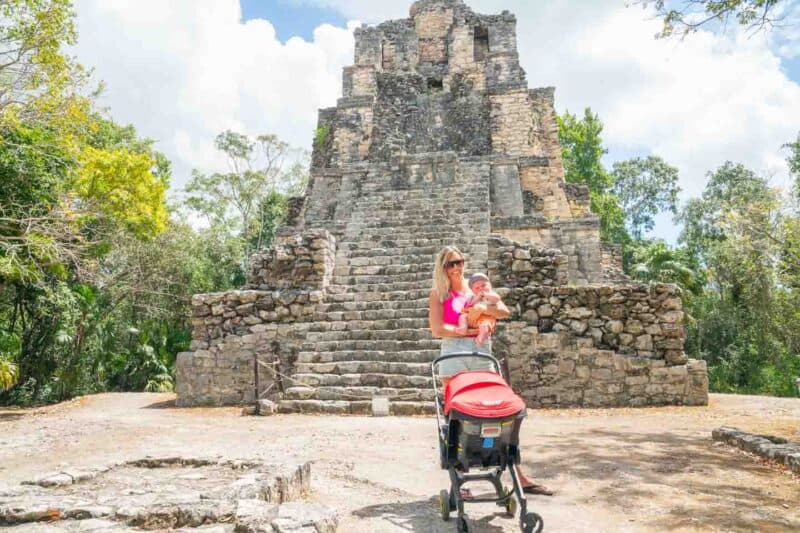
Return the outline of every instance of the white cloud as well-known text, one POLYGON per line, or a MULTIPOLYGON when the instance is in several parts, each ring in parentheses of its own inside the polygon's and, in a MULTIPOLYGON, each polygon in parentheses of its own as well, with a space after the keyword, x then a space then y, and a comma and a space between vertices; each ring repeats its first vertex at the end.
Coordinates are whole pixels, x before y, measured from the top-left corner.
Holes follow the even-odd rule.
MULTIPOLYGON (((789 30, 752 36, 731 33, 721 36, 701 31, 682 41, 653 39, 661 24, 646 10, 622 7, 620 0, 551 0, 547 2, 474 0, 467 2, 479 13, 496 13, 506 9, 517 14, 520 54, 531 87, 555 85, 557 109, 579 112, 589 105, 607 125, 604 136, 613 156, 656 153, 680 168, 682 185, 688 196, 701 192, 705 173, 728 160, 741 162, 759 172, 774 175, 778 185, 787 175, 779 147, 796 136, 800 125, 800 86, 783 72, 781 62, 796 56, 798 47, 789 30)), ((98 77, 108 81, 107 102, 117 120, 134 123, 142 134, 159 139, 161 148, 176 163, 175 184, 181 186, 191 166, 207 169, 221 162, 212 147, 213 137, 226 127, 250 133, 273 132, 295 145, 309 148, 318 108, 334 105, 341 90, 341 68, 353 62, 352 22, 348 30, 325 25, 316 29, 312 43, 295 38, 281 45, 269 21, 258 20, 242 23, 238 0, 173 0, 167 1, 77 0, 80 42, 76 52, 84 63, 97 68, 98 77)), ((407 16, 411 0, 290 0, 298 5, 315 5, 337 9, 347 18, 375 22, 407 16)), ((658 225, 661 233, 674 239, 675 229, 668 224, 658 225)))
POLYGON ((324 25, 315 29, 312 43, 295 37, 283 44, 276 38, 275 29, 267 20, 252 20, 243 24, 238 0, 218 0, 201 2, 185 0, 127 2, 122 0, 77 0, 76 7, 80 40, 74 52, 85 65, 95 68, 96 76, 108 85, 100 104, 108 106, 116 121, 134 124, 141 135, 157 139, 159 148, 173 161, 173 190, 180 190, 186 182, 191 168, 210 170, 224 168, 224 160, 213 146, 214 137, 226 128, 250 134, 273 133, 295 146, 309 148, 316 123, 317 108, 333 106, 341 92, 341 68, 353 60, 352 26, 348 29, 324 25))

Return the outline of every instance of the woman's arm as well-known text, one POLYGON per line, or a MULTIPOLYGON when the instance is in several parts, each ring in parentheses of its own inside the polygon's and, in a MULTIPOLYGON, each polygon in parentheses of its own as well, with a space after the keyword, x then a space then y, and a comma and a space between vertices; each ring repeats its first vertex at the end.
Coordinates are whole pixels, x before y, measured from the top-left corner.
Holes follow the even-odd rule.
POLYGON ((438 338, 452 337, 473 336, 477 334, 477 329, 470 329, 463 335, 457 331, 455 325, 447 324, 443 323, 443 306, 439 299, 437 291, 432 289, 429 299, 429 326, 433 337, 438 338))

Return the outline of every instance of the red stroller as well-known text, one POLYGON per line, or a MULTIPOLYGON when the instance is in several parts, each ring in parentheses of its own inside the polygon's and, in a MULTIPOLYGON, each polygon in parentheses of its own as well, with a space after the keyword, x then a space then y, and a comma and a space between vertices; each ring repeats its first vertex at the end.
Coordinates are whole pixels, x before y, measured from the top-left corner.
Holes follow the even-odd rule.
POLYGON ((457 529, 459 533, 468 531, 464 510, 465 499, 460 495, 463 484, 475 481, 489 481, 493 486, 497 497, 472 498, 465 500, 471 503, 492 502, 505 507, 508 516, 514 516, 519 501, 520 511, 520 526, 523 533, 541 533, 544 521, 537 513, 527 511, 527 505, 515 468, 520 461, 519 444, 519 430, 526 413, 524 401, 515 394, 500 374, 500 366, 497 360, 489 354, 464 352, 441 356, 432 361, 432 370, 439 435, 441 468, 449 471, 450 490, 441 490, 439 497, 441 516, 445 521, 449 520, 451 511, 457 510, 457 529), (506 468, 511 475, 513 490, 503 487, 501 477, 506 468), (440 394, 438 383, 443 381, 444 397, 440 394), (470 474, 470 468, 477 468, 483 472, 470 474))

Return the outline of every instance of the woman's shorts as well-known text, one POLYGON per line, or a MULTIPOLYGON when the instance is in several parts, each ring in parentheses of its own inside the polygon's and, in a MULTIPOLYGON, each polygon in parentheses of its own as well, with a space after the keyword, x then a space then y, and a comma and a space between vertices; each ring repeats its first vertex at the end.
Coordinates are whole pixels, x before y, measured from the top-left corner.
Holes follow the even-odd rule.
MULTIPOLYGON (((465 352, 469 353, 478 352, 491 355, 492 351, 491 339, 478 346, 474 337, 448 337, 442 339, 440 351, 440 355, 446 355, 465 352)), ((439 365, 438 375, 445 376, 451 375, 463 370, 478 370, 493 369, 491 364, 487 359, 463 357, 444 361, 439 365)))

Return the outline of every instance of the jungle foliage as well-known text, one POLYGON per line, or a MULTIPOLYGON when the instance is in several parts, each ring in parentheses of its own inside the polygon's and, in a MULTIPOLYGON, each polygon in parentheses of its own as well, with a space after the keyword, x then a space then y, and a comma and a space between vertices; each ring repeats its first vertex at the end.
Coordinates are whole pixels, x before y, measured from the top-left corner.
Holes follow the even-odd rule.
POLYGON ((246 250, 267 243, 282 218, 287 194, 301 186, 302 174, 294 166, 287 170, 283 160, 290 148, 273 136, 262 136, 252 143, 246 137, 226 131, 217 142, 234 159, 234 169, 223 175, 211 175, 209 187, 197 189, 191 200, 182 205, 168 205, 167 194, 171 176, 170 162, 130 126, 120 126, 97 109, 97 88, 90 87, 86 71, 63 50, 75 41, 74 15, 67 0, 0 0, 0 273, 0 402, 26 404, 57 401, 81 394, 107 390, 166 391, 173 387, 173 365, 176 355, 190 346, 190 299, 192 294, 222 290, 241 284, 246 250), (233 221, 225 216, 201 230, 184 223, 186 212, 203 203, 217 206, 247 206, 247 216, 233 221), (252 153, 267 146, 270 163, 266 170, 249 167, 252 153), (236 198, 219 197, 220 183, 237 183, 236 198))
POLYGON ((586 185, 590 190, 593 212, 600 218, 603 240, 622 245, 626 273, 636 281, 674 283, 682 287, 688 337, 685 349, 690 357, 707 360, 712 391, 769 394, 787 396, 797 395, 795 380, 800 374, 800 186, 800 138, 784 145, 794 185, 792 191, 782 191, 739 163, 728 162, 709 172, 703 195, 678 206, 678 171, 655 155, 614 163, 611 172, 606 171, 601 160, 606 153, 601 136, 603 123, 588 108, 581 119, 567 113, 558 119, 567 181, 586 185), (654 216, 663 212, 671 212, 683 228, 676 246, 645 236, 654 226, 654 216))

